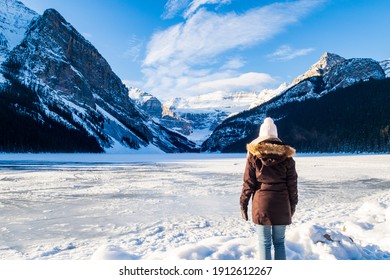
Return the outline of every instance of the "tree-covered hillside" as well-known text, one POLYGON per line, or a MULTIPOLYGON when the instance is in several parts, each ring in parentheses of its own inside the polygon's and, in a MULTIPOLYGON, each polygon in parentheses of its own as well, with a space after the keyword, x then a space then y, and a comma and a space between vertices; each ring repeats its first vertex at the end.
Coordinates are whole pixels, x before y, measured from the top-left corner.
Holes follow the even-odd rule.
MULTIPOLYGON (((96 139, 88 135, 84 128, 75 122, 70 114, 62 111, 58 108, 57 113, 75 127, 71 128, 62 123, 47 117, 40 106, 37 94, 30 89, 14 80, 11 84, 0 90, 0 152, 103 152, 103 151, 96 139)), ((51 108, 54 112, 56 108, 51 108)))
MULTIPOLYGON (((372 80, 334 91, 318 99, 311 99, 300 102, 288 103, 278 108, 269 110, 267 114, 275 119, 280 138, 294 147, 299 152, 375 152, 386 153, 390 152, 390 79, 383 80, 372 80)), ((223 152, 244 152, 246 144, 257 136, 259 128, 253 126, 253 133, 244 139, 234 143, 223 150, 223 152)))

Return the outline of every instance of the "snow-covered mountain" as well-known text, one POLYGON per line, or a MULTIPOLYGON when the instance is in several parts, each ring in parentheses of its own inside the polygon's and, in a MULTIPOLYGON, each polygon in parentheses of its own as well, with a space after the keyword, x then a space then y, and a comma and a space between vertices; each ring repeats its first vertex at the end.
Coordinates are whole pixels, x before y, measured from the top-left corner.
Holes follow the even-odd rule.
POLYGON ((220 91, 197 96, 174 98, 164 103, 165 106, 182 118, 189 121, 192 125, 193 130, 191 134, 187 136, 190 140, 200 143, 204 141, 220 123, 230 116, 251 108, 268 101, 276 96, 286 88, 286 84, 282 84, 279 88, 272 90, 267 89, 259 92, 254 91, 250 92, 228 92, 220 91))
POLYGON ((159 123, 164 126, 187 137, 193 132, 193 128, 191 123, 189 121, 182 118, 176 114, 165 105, 162 104, 161 101, 151 94, 143 91, 137 88, 129 86, 129 97, 146 113, 152 117, 155 122, 159 123))
POLYGON ((288 116, 287 104, 299 103, 304 104, 307 100, 318 99, 324 96, 339 89, 347 88, 358 83, 371 80, 384 80, 386 77, 383 67, 386 63, 379 64, 376 60, 362 58, 344 59, 337 55, 325 52, 318 62, 311 67, 309 71, 299 77, 280 94, 276 97, 265 103, 250 110, 242 112, 227 119, 214 130, 212 135, 202 144, 202 151, 245 151, 245 144, 255 137, 258 132, 258 128, 264 118, 272 113, 272 117, 280 121, 288 116))
POLYGON ((308 71, 294 79, 291 85, 292 86, 308 78, 316 76, 320 76, 327 72, 333 67, 338 64, 346 60, 342 57, 338 55, 326 52, 321 56, 321 57, 319 61, 313 65, 312 65, 308 71))
MULTIPOLYGON (((37 95, 33 102, 25 105, 25 109, 21 109, 22 105, 14 100, 9 104, 3 104, 8 109, 12 107, 19 108, 16 113, 25 117, 32 115, 37 116, 35 120, 44 124, 53 121, 67 129, 85 132, 88 137, 93 137, 102 149, 107 150, 119 147, 138 150, 148 147, 166 152, 183 152, 194 151, 195 145, 180 134, 174 132, 153 121, 151 117, 141 111, 128 96, 127 88, 92 44, 88 41, 54 9, 46 10, 42 16, 36 16, 31 12, 22 13, 19 17, 9 17, 7 11, 17 11, 23 7, 19 1, 6 1, 7 10, 1 10, 2 18, 7 18, 10 24, 2 26, 2 30, 12 30, 6 26, 18 26, 17 23, 12 24, 12 18, 25 25, 27 21, 32 19, 20 43, 7 53, 1 68, 5 81, 3 81, 5 92, 19 97, 27 92, 37 95), (19 85, 25 86, 27 90, 22 90, 19 85)), ((12 43, 6 46, 12 47, 12 43)))
POLYGON ((380 64, 384 71, 386 75, 386 77, 390 78, 390 59, 386 59, 388 60, 381 61, 380 64))
POLYGON ((23 40, 24 34, 33 18, 38 16, 38 14, 25 6, 19 1, 13 0, 1 0, 0 5, 0 64, 4 61, 8 53, 18 44, 23 40))
MULTIPOLYGON (((20 1, 14 0, 1 0, 0 3, 0 64, 4 62, 7 56, 12 49, 23 40, 24 34, 33 18, 39 16, 36 12, 30 9, 23 5, 20 1)), ((0 86, 4 81, 4 77, 0 72, 0 86)))
POLYGON ((129 86, 129 97, 133 99, 140 108, 153 117, 161 124, 171 129, 184 135, 193 142, 200 144, 205 140, 220 123, 228 117, 266 102, 276 96, 286 88, 288 84, 282 84, 279 88, 272 90, 264 90, 260 92, 225 92, 221 91, 197 96, 173 98, 163 103, 151 94, 136 88, 129 86))

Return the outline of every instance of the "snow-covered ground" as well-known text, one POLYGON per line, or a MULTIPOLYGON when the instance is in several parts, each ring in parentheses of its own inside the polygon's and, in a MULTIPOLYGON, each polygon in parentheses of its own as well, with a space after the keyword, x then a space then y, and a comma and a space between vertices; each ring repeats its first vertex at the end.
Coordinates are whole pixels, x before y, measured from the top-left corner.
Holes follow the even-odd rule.
MULTIPOLYGON (((68 155, 0 154, 0 260, 54 259, 67 260, 99 259, 160 260, 188 259, 195 260, 251 260, 257 258, 257 249, 255 229, 252 223, 243 221, 239 209, 239 203, 245 159, 245 154, 195 154, 101 155, 82 154, 68 155)), ((286 235, 287 259, 314 259, 390 259, 390 155, 357 155, 317 156, 297 155, 296 160, 299 177, 299 202, 293 224, 289 226, 286 235)))

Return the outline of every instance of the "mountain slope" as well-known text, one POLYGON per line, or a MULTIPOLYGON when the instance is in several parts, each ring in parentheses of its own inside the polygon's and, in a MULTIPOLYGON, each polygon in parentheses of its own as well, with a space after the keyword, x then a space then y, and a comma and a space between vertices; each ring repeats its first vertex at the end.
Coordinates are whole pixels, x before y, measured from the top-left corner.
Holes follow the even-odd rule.
POLYGON ((38 14, 25 6, 19 1, 13 0, 2 0, 0 3, 0 64, 4 61, 7 55, 15 46, 21 42, 24 37, 24 34, 33 18, 38 16, 38 14))
POLYGON ((140 111, 134 103, 128 96, 128 90, 111 68, 107 62, 94 47, 91 43, 86 40, 55 10, 50 9, 45 11, 43 15, 34 19, 29 27, 22 42, 9 53, 6 60, 3 64, 2 71, 9 84, 21 83, 37 94, 39 106, 39 114, 75 130, 82 130, 96 139, 102 148, 108 150, 118 144, 131 149, 138 149, 151 145, 156 147, 165 152, 185 152, 194 150, 195 144, 190 142, 184 137, 167 129, 156 123, 148 116, 140 111))
POLYGON ((316 76, 321 76, 327 72, 332 68, 338 64, 346 60, 346 59, 338 55, 327 52, 325 52, 321 57, 319 61, 313 65, 312 65, 308 71, 301 75, 296 78, 292 83, 292 85, 298 84, 300 82, 308 78, 310 78, 316 76))
POLYGON ((390 77, 390 59, 386 59, 388 60, 381 61, 380 64, 384 71, 386 75, 386 77, 390 77))
MULTIPOLYGON (((33 18, 38 16, 38 14, 30 9, 24 6, 20 1, 14 0, 1 0, 0 3, 0 65, 6 60, 7 56, 12 49, 23 40, 24 34, 33 18)), ((0 87, 5 80, 3 76, 0 71, 0 87)))
POLYGON ((288 115, 277 122, 280 134, 286 142, 293 143, 295 148, 301 152, 390 152, 390 105, 390 78, 383 80, 377 80, 373 79, 365 82, 361 82, 348 87, 332 91, 322 98, 309 100, 304 103, 291 103, 269 112, 271 116, 284 114, 288 115))
MULTIPOLYGON (((358 83, 371 80, 381 80, 385 79, 385 74, 379 63, 371 59, 338 59, 339 61, 323 71, 317 72, 312 76, 308 75, 305 79, 289 87, 277 97, 262 105, 234 116, 226 120, 214 130, 213 134, 202 145, 202 150, 207 151, 238 152, 245 152, 245 145, 257 136, 259 126, 266 116, 270 116, 279 121, 287 119, 294 110, 288 110, 289 106, 299 105, 296 114, 303 113, 311 108, 306 106, 310 100, 321 99, 331 92, 346 88, 358 83)), ((326 52, 319 62, 325 65, 330 65, 327 63, 323 63, 324 58, 329 58, 334 56, 326 52)), ((294 139, 291 144, 296 144, 294 139)), ((370 110, 375 110, 375 108, 370 108, 370 110)), ((321 68, 313 66, 312 68, 321 68)))
POLYGON ((104 152, 96 139, 88 134, 71 116, 59 111, 65 118, 63 122, 59 122, 49 117, 42 109, 37 94, 25 86, 17 82, 14 82, 4 87, 0 88, 0 132, 0 152, 104 152))

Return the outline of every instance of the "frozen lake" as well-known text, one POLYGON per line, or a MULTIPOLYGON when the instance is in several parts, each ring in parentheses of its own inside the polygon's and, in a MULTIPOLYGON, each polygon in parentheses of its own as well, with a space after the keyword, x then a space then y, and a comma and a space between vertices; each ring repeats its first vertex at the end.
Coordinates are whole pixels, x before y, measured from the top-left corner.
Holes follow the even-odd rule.
MULTIPOLYGON (((0 162, 0 259, 255 259, 257 252, 255 230, 252 223, 241 220, 239 205, 245 159, 245 154, 121 155, 97 155, 85 154, 67 155, 1 154, 0 162)), ((293 224, 287 230, 287 258, 292 259, 390 259, 390 155, 360 155, 314 156, 299 155, 295 157, 299 180, 299 202, 293 224)))

